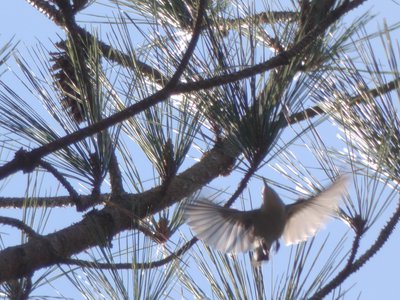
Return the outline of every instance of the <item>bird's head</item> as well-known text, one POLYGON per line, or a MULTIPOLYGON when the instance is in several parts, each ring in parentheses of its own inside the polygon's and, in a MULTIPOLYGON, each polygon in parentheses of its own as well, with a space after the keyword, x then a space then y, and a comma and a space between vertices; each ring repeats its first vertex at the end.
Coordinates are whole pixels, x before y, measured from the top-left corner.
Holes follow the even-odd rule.
POLYGON ((284 207, 284 204, 278 194, 269 186, 264 177, 263 181, 264 183, 263 192, 262 190, 263 202, 263 208, 267 209, 270 208, 279 208, 284 207))

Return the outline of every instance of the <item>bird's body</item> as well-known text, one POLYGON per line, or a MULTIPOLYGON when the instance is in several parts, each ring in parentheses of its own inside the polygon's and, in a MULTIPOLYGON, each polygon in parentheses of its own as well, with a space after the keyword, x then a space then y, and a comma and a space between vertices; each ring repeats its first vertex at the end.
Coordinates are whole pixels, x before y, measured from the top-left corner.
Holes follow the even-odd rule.
POLYGON ((254 260, 258 262, 269 259, 269 251, 275 241, 279 248, 279 240, 282 235, 287 245, 294 244, 305 240, 309 237, 314 235, 319 228, 323 225, 328 217, 333 215, 338 207, 339 201, 345 190, 346 182, 345 177, 340 177, 332 186, 314 197, 307 200, 301 200, 293 204, 285 205, 275 191, 265 183, 263 194, 263 204, 259 209, 248 211, 241 211, 219 206, 206 199, 201 199, 188 205, 185 211, 185 216, 188 224, 197 233, 197 237, 216 249, 226 252, 241 252, 254 250, 254 260))

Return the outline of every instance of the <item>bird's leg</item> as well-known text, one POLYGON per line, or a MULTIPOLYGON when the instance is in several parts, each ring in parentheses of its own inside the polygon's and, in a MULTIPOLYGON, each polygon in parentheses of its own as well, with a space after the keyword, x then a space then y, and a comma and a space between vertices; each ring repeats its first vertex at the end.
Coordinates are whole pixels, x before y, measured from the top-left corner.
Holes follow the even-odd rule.
POLYGON ((280 248, 280 243, 277 239, 275 247, 276 248, 276 252, 278 252, 280 248))
POLYGON ((267 261, 269 260, 270 246, 271 245, 267 245, 264 241, 260 241, 260 245, 255 249, 254 254, 254 259, 256 262, 267 261))

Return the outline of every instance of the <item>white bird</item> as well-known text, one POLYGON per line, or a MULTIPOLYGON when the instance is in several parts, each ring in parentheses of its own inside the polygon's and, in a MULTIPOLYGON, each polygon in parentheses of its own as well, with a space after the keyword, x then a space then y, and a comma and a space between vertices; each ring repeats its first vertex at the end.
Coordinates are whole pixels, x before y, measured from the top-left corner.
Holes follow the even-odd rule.
POLYGON ((220 206, 204 198, 187 205, 184 214, 187 223, 196 234, 197 238, 209 245, 221 251, 234 253, 254 250, 254 261, 259 262, 269 259, 270 249, 275 241, 277 249, 279 249, 279 240, 282 235, 286 245, 296 244, 314 236, 327 220, 337 212, 340 200, 346 190, 347 180, 346 176, 340 176, 334 183, 325 190, 307 200, 301 199, 292 204, 285 205, 275 191, 264 182, 263 197, 263 205, 258 209, 247 211, 241 211, 220 206))

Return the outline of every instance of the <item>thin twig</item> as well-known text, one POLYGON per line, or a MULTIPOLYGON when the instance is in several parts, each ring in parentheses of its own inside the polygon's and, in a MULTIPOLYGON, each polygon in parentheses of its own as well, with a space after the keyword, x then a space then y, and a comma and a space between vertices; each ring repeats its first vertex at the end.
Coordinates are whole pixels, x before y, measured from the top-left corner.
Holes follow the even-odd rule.
POLYGON ((300 16, 298 12, 288 11, 273 11, 269 12, 263 12, 250 16, 244 18, 240 18, 228 19, 217 20, 219 24, 211 24, 214 25, 219 25, 220 28, 225 30, 239 26, 242 24, 246 24, 250 22, 248 21, 254 22, 258 25, 266 24, 270 24, 278 22, 292 22, 298 20, 300 16))
POLYGON ((178 250, 172 254, 160 260, 146 263, 116 263, 114 262, 110 263, 106 263, 92 262, 83 260, 75 259, 65 259, 60 263, 71 265, 76 265, 82 267, 100 269, 148 269, 162 266, 172 261, 173 260, 178 258, 193 246, 197 242, 197 238, 195 236, 190 240, 178 250))
POLYGON ((309 298, 311 300, 316 300, 323 299, 327 295, 334 289, 344 282, 349 276, 357 271, 373 256, 377 253, 388 239, 391 234, 396 226, 400 219, 400 201, 397 207, 389 221, 381 231, 376 240, 374 244, 362 255, 353 263, 347 264, 337 276, 328 283, 322 287, 319 291, 309 298))
POLYGON ((153 79, 156 84, 163 86, 168 82, 168 78, 167 78, 158 70, 143 62, 131 56, 134 54, 126 54, 119 50, 112 47, 94 36, 83 28, 77 25, 76 29, 82 37, 86 37, 87 40, 96 40, 96 43, 104 57, 121 65, 136 71, 138 70, 149 78, 153 79))
MULTIPOLYGON (((294 114, 288 118, 288 123, 293 124, 298 123, 307 119, 310 119, 318 115, 326 114, 318 104, 314 106, 309 108, 301 112, 294 114)), ((383 85, 365 92, 367 94, 372 97, 376 97, 382 94, 387 93, 398 88, 400 84, 400 78, 397 78, 383 85)), ((363 102, 364 96, 356 96, 348 100, 351 105, 355 105, 363 102)))
POLYGON ((72 186, 60 172, 54 167, 49 163, 43 160, 41 160, 39 164, 40 166, 52 174, 63 186, 68 192, 70 196, 72 201, 75 203, 79 202, 79 195, 72 186))
POLYGON ((238 196, 242 194, 243 191, 246 187, 249 181, 257 170, 259 165, 260 164, 255 164, 249 168, 245 175, 240 182, 237 189, 236 190, 232 195, 228 201, 224 204, 224 207, 230 207, 237 198, 238 196))
MULTIPOLYGON (((63 207, 75 205, 70 196, 57 196, 53 197, 35 197, 34 199, 23 197, 0 197, 0 208, 12 208, 35 207, 49 207, 47 208, 56 207, 63 207)), ((82 207, 90 207, 97 204, 101 203, 107 200, 110 196, 110 194, 104 194, 94 197, 91 195, 79 195, 80 200, 82 207)))

